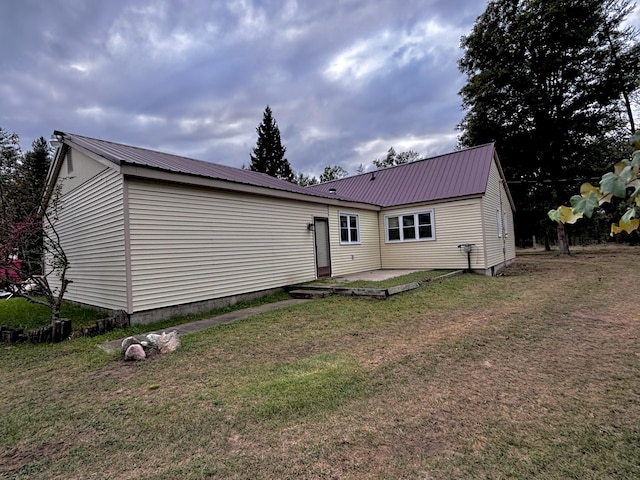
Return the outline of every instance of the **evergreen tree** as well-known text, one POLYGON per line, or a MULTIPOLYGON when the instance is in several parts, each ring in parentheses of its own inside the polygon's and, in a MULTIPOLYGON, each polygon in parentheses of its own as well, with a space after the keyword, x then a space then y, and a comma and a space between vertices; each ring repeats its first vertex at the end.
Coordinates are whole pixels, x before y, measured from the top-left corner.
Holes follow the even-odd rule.
POLYGON ((2 216, 0 228, 3 228, 8 220, 17 214, 14 210, 15 204, 12 200, 16 189, 15 186, 16 173, 22 154, 19 144, 19 138, 17 134, 8 132, 0 127, 0 215, 2 216))
POLYGON ((280 131, 269 106, 267 106, 264 111, 262 123, 256 129, 258 135, 257 144, 250 156, 251 159, 250 170, 265 173, 271 176, 292 182, 294 181, 294 174, 288 160, 284 157, 286 149, 281 142, 280 131))
POLYGON ((51 163, 51 150, 47 141, 43 136, 32 142, 32 149, 25 154, 16 171, 16 188, 15 197, 19 201, 20 205, 18 210, 20 215, 26 216, 27 215, 36 214, 40 206, 44 191, 47 174, 51 163))
MULTIPOLYGON (((628 47, 635 42, 632 32, 622 30, 620 26, 628 10, 629 0, 493 0, 476 22, 471 33, 462 39, 463 56, 459 63, 460 70, 467 75, 467 82, 460 92, 467 112, 460 125, 462 147, 495 141, 507 179, 520 181, 511 187, 517 209, 518 234, 528 236, 539 231, 527 229, 530 225, 549 226, 545 213, 567 191, 577 187, 566 179, 590 177, 600 174, 610 159, 625 154, 614 140, 622 128, 620 102, 624 89, 629 90, 629 80, 616 70, 616 58, 627 58, 628 47), (623 55, 613 55, 609 38, 614 39, 623 55)), ((568 253, 563 223, 558 225, 558 238, 562 253, 568 253)))
POLYGON ((317 178, 315 176, 311 176, 307 175, 302 172, 298 172, 298 173, 294 175, 293 183, 298 184, 296 185, 304 186, 315 185, 319 183, 317 178))
MULTIPOLYGON (((18 219, 36 218, 41 205, 47 176, 51 162, 51 150, 47 141, 43 136, 32 142, 32 150, 25 153, 16 170, 12 200, 15 205, 14 209, 18 219)), ((24 251, 23 266, 25 276, 41 275, 44 233, 41 224, 38 224, 29 240, 23 247, 24 251)))

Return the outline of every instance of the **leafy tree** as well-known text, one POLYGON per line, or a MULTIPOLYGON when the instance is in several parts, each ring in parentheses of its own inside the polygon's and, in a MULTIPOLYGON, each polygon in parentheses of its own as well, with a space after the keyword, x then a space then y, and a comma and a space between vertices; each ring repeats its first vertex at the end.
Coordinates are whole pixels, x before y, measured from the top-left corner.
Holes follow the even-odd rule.
POLYGON ((377 169, 387 168, 392 166, 399 165, 415 161, 420 157, 419 153, 412 150, 407 151, 398 153, 397 154, 393 146, 388 149, 385 159, 376 159, 372 162, 377 169))
POLYGON ((32 302, 48 306, 51 310, 53 323, 59 320, 62 301, 68 285, 71 281, 66 276, 69 264, 55 227, 57 216, 57 210, 60 206, 60 188, 55 189, 49 205, 42 205, 46 178, 51 160, 51 153, 47 141, 42 137, 33 142, 32 149, 24 155, 20 152, 18 135, 7 132, 0 128, 0 206, 2 213, 0 220, 0 280, 1 286, 13 289, 32 302), (25 285, 36 285, 38 295, 33 295, 25 289, 25 285), (57 277, 57 286, 53 286, 50 282, 51 277, 57 277))
MULTIPOLYGON (((459 62, 460 69, 468 78, 460 93, 467 112, 460 125, 462 146, 471 146, 495 141, 507 178, 517 182, 511 188, 518 211, 516 219, 521 234, 538 233, 527 229, 529 225, 545 228, 549 220, 541 213, 550 202, 557 203, 563 191, 579 184, 572 179, 599 176, 605 166, 603 158, 620 158, 624 149, 615 141, 624 125, 621 121, 621 99, 624 91, 629 91, 631 72, 620 73, 617 69, 618 62, 636 42, 632 32, 623 30, 620 25, 628 12, 629 0, 493 0, 476 22, 471 33, 462 39, 463 56, 459 62), (620 47, 614 55, 609 38, 620 47)), ((561 253, 569 253, 564 223, 558 223, 557 234, 561 253)))
POLYGON ((273 117, 271 108, 267 106, 264 111, 262 123, 256 129, 258 135, 257 144, 250 156, 251 159, 250 170, 265 173, 274 177, 293 182, 294 176, 291 166, 288 160, 284 157, 286 149, 282 144, 278 125, 273 117))
POLYGON ((346 177, 349 173, 343 167, 336 165, 334 166, 326 166, 323 172, 320 177, 319 181, 322 183, 346 177))
POLYGON ((621 217, 618 223, 611 224, 611 236, 623 231, 631 233, 640 227, 640 129, 631 137, 631 143, 634 151, 630 159, 616 163, 612 172, 606 173, 601 177, 598 188, 590 183, 584 183, 580 188, 580 194, 572 196, 570 200, 571 207, 561 206, 557 209, 548 211, 548 215, 550 219, 559 223, 574 223, 584 216, 591 218, 593 214, 600 206, 611 201, 615 197, 622 200, 625 212, 621 217))
MULTIPOLYGON (((22 220, 36 216, 40 208, 45 186, 47 174, 51 163, 51 152, 48 142, 43 136, 32 142, 32 149, 25 154, 19 163, 15 173, 14 186, 11 197, 16 214, 16 218, 22 220)), ((32 244, 26 246, 25 252, 27 256, 22 258, 23 263, 27 276, 42 274, 42 258, 45 234, 40 229, 31 236, 32 244)))
POLYGON ((60 206, 60 185, 57 186, 47 208, 30 214, 11 224, 0 240, 0 281, 29 301, 49 307, 51 311, 52 327, 60 318, 60 312, 64 295, 71 280, 66 276, 70 265, 62 245, 55 225, 57 220, 60 206), (35 245, 38 249, 35 254, 40 255, 38 263, 42 266, 38 273, 34 273, 36 269, 30 264, 34 254, 33 249, 35 245), (54 277, 58 280, 53 284, 49 281, 54 277), (33 291, 25 287, 34 286, 33 291))
POLYGON ((314 176, 312 177, 303 173, 304 172, 298 172, 298 173, 294 175, 293 183, 295 183, 301 186, 304 186, 315 185, 319 183, 317 178, 314 176))

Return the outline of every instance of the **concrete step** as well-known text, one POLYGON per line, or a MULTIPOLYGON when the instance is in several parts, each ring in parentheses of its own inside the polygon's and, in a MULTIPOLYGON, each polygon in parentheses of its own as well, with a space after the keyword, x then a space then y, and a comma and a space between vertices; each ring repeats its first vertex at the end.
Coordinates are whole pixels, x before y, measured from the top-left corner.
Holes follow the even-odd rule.
POLYGON ((297 289, 289 291, 289 295, 294 298, 299 299, 303 299, 324 298, 329 296, 333 293, 331 290, 323 289, 297 289))

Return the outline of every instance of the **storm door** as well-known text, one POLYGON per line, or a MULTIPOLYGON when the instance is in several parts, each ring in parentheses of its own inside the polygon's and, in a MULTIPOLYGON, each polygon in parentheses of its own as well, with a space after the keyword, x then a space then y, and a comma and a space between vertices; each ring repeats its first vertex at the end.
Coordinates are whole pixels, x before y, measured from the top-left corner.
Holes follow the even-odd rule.
POLYGON ((328 218, 314 218, 314 232, 316 256, 317 277, 326 277, 331 275, 330 253, 329 242, 329 237, 328 218))

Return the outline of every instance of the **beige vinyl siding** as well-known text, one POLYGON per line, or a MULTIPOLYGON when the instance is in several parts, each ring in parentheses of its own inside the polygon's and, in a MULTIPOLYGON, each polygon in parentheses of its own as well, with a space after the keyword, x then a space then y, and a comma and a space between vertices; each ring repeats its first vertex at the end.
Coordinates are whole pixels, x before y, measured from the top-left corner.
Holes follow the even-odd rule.
POLYGON ((471 257, 471 267, 477 269, 484 269, 484 252, 482 246, 482 232, 481 227, 482 219, 481 202, 479 198, 453 201, 443 203, 388 209, 379 212, 379 231, 381 246, 382 269, 405 268, 459 269, 467 268, 467 256, 458 248, 458 244, 469 243, 475 244, 471 257), (389 215, 408 214, 419 212, 433 210, 433 223, 435 230, 435 240, 400 242, 386 242, 385 227, 385 216, 389 215))
POLYGON ((332 264, 332 276, 338 276, 381 268, 380 257, 380 247, 378 233, 378 212, 357 210, 346 208, 329 207, 329 216, 330 243, 332 264), (340 244, 340 232, 339 215, 341 214, 358 215, 359 223, 360 242, 356 244, 340 244))
POLYGON ((486 193, 483 199, 483 218, 486 248, 487 268, 498 265, 515 258, 515 240, 512 209, 499 173, 496 163, 492 162, 486 193), (507 216, 507 236, 503 239, 498 233, 499 226, 497 212, 507 216))
POLYGON ((71 191, 77 188, 89 179, 94 177, 105 170, 105 166, 76 149, 70 149, 64 159, 60 171, 59 177, 63 179, 61 190, 63 194, 71 191), (69 162, 72 166, 72 171, 69 173, 69 162))
POLYGON ((147 181, 129 180, 128 201, 130 218, 131 275, 134 311, 138 311, 241 294, 312 280, 316 278, 313 232, 306 227, 315 217, 326 217, 328 209, 324 206, 259 196, 147 181))
POLYGON ((81 178, 78 174, 74 179, 75 187, 62 195, 62 208, 58 213, 57 231, 70 265, 66 276, 74 282, 69 285, 65 299, 110 309, 127 309, 126 290, 123 208, 123 182, 121 176, 116 172, 100 165, 85 156, 81 161, 96 163, 86 168, 82 168, 78 157, 74 156, 74 172, 93 173, 101 167, 101 172, 90 178, 81 178))

